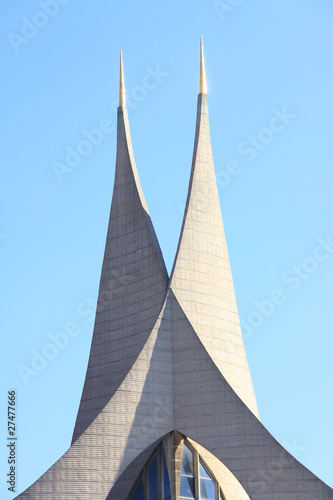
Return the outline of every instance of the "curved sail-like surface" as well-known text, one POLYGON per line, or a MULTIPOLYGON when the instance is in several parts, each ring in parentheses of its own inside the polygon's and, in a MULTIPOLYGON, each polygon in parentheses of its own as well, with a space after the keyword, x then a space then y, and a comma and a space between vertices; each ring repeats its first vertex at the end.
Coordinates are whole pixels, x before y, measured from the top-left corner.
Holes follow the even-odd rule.
MULTIPOLYGON (((73 437, 73 442, 81 435, 108 402, 120 385, 138 356, 154 325, 164 299, 168 277, 158 242, 150 218, 139 180, 133 153, 126 106, 121 105, 118 109, 116 169, 112 202, 100 283, 96 316, 87 372, 73 437)), ((122 71, 121 66, 120 104, 125 104, 122 71)))
POLYGON ((172 274, 170 286, 195 330, 214 362, 228 382, 257 417, 258 411, 242 337, 227 247, 221 214, 213 161, 209 130, 207 94, 200 93, 198 97, 197 119, 192 168, 183 224, 176 257, 172 274))

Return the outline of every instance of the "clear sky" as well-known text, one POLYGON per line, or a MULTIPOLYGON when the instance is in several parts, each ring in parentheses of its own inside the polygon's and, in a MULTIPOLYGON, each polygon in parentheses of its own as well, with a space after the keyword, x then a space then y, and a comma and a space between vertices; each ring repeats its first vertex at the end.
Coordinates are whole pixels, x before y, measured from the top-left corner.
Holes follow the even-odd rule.
POLYGON ((203 33, 210 109, 211 136, 222 211, 244 340, 262 422, 283 445, 323 480, 333 486, 332 304, 333 300, 332 93, 333 5, 331 0, 254 0, 139 2, 89 2, 85 0, 14 0, 1 4, 2 122, 0 217, 1 300, 0 497, 5 500, 14 497, 7 490, 7 390, 17 390, 18 458, 17 493, 27 488, 69 448, 84 379, 93 326, 93 309, 97 294, 114 178, 116 126, 115 104, 118 94, 119 49, 123 48, 125 79, 133 146, 142 187, 169 271, 172 265, 178 239, 190 173, 199 83, 199 36, 203 33), (24 376, 55 334, 69 328, 75 322, 78 334, 52 359, 40 363, 39 370, 24 376))

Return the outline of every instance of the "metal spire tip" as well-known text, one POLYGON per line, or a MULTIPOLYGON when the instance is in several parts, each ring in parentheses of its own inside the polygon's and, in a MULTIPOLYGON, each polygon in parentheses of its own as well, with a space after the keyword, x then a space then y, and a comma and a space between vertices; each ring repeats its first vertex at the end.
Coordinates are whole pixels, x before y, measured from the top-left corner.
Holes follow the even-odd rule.
POLYGON ((125 98, 124 76, 123 71, 123 65, 122 54, 122 50, 120 50, 120 75, 119 94, 119 106, 124 106, 126 105, 125 98))
POLYGON ((200 43, 200 93, 202 94, 206 94, 207 92, 206 78, 205 71, 204 61, 203 42, 202 36, 201 34, 200 43))

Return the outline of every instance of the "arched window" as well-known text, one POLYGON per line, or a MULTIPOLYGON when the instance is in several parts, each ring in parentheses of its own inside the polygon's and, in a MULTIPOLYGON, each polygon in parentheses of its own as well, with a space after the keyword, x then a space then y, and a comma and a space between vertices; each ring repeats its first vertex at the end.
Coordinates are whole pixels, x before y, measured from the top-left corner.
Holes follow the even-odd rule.
MULTIPOLYGON (((179 481, 179 500, 224 500, 221 488, 218 482, 207 465, 194 447, 186 439, 182 439, 177 446, 181 455, 178 460, 181 458, 181 467, 179 481)), ((169 473, 173 476, 178 473, 173 466, 168 468, 163 443, 160 443, 145 465, 130 494, 127 500, 171 500, 171 493, 169 473)))
POLYGON ((171 500, 171 493, 169 476, 163 444, 161 443, 157 448, 145 466, 131 493, 128 498, 131 500, 171 500))
POLYGON ((183 447, 182 462, 180 480, 180 500, 224 500, 221 489, 218 483, 196 451, 189 446, 185 441, 183 447))
POLYGON ((141 475, 133 492, 133 493, 130 498, 132 499, 130 500, 143 500, 144 498, 144 491, 143 474, 141 474, 141 475))
POLYGON ((182 464, 181 468, 180 485, 180 500, 195 499, 195 491, 194 482, 195 478, 194 469, 194 456, 191 450, 184 444, 183 449, 182 464))
POLYGON ((201 460, 199 462, 199 470, 200 492, 200 499, 216 500, 216 483, 203 464, 201 460))

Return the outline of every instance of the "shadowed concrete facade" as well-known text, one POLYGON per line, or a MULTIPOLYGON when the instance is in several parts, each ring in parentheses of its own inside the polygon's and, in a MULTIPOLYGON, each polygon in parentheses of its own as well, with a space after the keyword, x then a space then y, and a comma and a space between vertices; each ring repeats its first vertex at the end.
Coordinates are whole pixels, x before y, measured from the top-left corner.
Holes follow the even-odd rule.
POLYGON ((172 500, 179 500, 179 491, 182 448, 185 437, 206 462, 220 484, 226 500, 324 500, 333 499, 333 490, 315 476, 287 452, 270 434, 260 421, 242 339, 216 184, 209 134, 207 94, 204 87, 203 54, 201 46, 200 90, 192 167, 183 224, 172 274, 168 280, 163 258, 149 216, 138 178, 131 145, 121 66, 120 104, 118 111, 117 157, 114 188, 93 337, 86 377, 71 446, 67 452, 31 486, 16 498, 23 500, 126 500, 145 464, 158 444, 163 441, 167 459, 172 500))
POLYGON ((114 189, 105 252, 103 262, 94 330, 87 372, 82 396, 73 436, 73 442, 79 437, 109 401, 124 379, 143 347, 155 323, 164 298, 168 280, 168 276, 139 182, 133 155, 126 108, 118 107, 117 155, 114 189))

